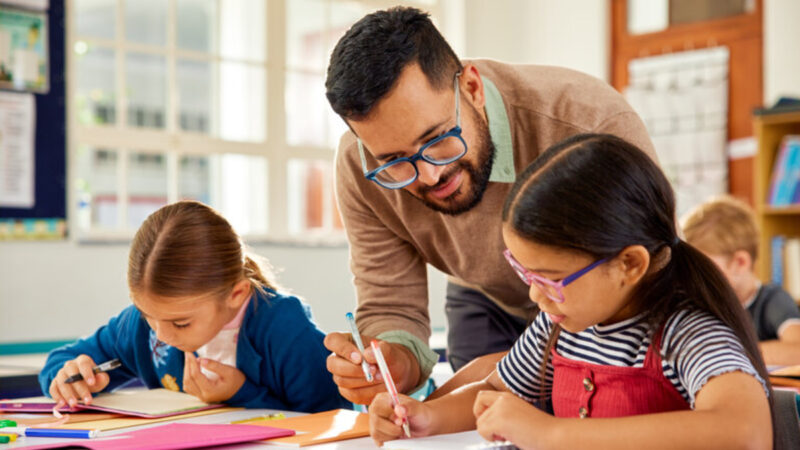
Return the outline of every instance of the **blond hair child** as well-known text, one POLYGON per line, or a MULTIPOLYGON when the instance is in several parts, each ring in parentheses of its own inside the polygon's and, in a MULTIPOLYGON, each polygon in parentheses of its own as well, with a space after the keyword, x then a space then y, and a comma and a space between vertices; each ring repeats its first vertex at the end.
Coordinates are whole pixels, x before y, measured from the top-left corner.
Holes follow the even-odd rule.
POLYGON ((762 284, 754 271, 754 265, 758 256, 758 243, 759 235, 753 211, 748 205, 730 196, 719 196, 689 211, 680 221, 687 241, 704 253, 717 265, 729 281, 742 305, 750 315, 760 342, 759 346, 767 364, 781 365, 800 364, 800 310, 792 297, 779 286, 772 284, 762 284))

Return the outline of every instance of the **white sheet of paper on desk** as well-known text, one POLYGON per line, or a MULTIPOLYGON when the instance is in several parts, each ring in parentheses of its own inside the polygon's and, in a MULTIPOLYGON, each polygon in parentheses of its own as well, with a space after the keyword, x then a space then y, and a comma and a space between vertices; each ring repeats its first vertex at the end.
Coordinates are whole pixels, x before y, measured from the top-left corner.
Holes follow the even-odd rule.
POLYGON ((480 448, 479 446, 487 443, 477 431, 470 431, 417 438, 393 440, 384 443, 382 448, 387 449, 402 450, 442 450, 457 449, 462 450, 466 448, 480 448))

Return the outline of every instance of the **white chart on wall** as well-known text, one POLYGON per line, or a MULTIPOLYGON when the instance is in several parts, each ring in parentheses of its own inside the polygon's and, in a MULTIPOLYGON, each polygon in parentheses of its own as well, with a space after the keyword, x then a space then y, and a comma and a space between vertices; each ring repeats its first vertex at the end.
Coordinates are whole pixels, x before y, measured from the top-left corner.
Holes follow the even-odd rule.
POLYGON ((632 60, 629 65, 629 84, 625 92, 626 98, 645 123, 654 144, 661 166, 675 189, 678 216, 714 195, 727 192, 728 166, 726 152, 727 137, 729 50, 725 47, 715 47, 707 49, 681 52, 632 60))

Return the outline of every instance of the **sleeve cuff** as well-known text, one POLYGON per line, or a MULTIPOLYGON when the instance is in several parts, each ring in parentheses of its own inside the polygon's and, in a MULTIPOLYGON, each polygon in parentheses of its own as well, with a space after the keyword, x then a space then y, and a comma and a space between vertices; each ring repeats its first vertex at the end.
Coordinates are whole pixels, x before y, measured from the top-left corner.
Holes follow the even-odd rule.
POLYGON ((230 398, 220 403, 223 403, 234 406, 242 406, 255 397, 258 393, 258 387, 247 379, 246 378, 244 383, 236 393, 230 398))
POLYGON ((380 333, 376 338, 391 343, 400 344, 408 348, 416 358, 419 364, 420 370, 420 383, 409 392, 415 392, 426 383, 438 359, 438 354, 419 338, 405 331, 399 330, 393 330, 380 333))

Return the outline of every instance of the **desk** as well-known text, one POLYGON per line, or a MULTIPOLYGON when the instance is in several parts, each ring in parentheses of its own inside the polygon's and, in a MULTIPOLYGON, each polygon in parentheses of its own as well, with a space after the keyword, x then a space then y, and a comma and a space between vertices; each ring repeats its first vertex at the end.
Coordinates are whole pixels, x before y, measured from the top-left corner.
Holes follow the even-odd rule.
MULTIPOLYGON (((179 420, 174 422, 206 424, 220 424, 275 413, 281 411, 262 409, 249 409, 218 414, 214 414, 179 420)), ((350 449, 355 450, 373 450, 377 448, 371 438, 366 437, 306 447, 301 447, 305 449, 320 450, 350 449)), ((18 437, 15 442, 7 444, 0 444, 0 450, 14 449, 26 446, 75 441, 66 439, 18 437)), ((271 448, 288 448, 269 445, 261 442, 252 442, 234 445, 214 447, 216 449, 244 449, 257 448, 263 450, 271 448)), ((99 436, 107 436, 124 433, 139 429, 166 424, 171 422, 160 422, 141 426, 101 432, 99 436)), ((287 417, 296 416, 302 414, 291 412, 283 412, 287 417)))
POLYGON ((38 374, 47 359, 47 353, 41 354, 32 354, 8 355, 0 356, 0 399, 25 397, 38 396, 42 395, 38 380, 38 374))

